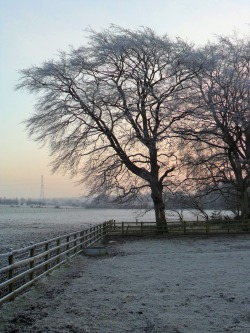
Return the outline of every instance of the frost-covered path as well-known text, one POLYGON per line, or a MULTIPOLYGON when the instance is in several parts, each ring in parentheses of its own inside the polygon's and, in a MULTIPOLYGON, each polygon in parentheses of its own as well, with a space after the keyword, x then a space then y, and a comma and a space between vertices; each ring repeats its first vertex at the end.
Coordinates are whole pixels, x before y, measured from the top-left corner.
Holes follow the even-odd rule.
POLYGON ((86 333, 119 333, 128 332, 143 333, 191 333, 228 332, 250 333, 250 235, 236 235, 238 236, 194 237, 180 237, 165 239, 139 239, 109 244, 109 255, 101 258, 89 258, 78 256, 68 264, 40 282, 28 292, 14 301, 1 307, 0 332, 31 333, 59 332, 86 333))

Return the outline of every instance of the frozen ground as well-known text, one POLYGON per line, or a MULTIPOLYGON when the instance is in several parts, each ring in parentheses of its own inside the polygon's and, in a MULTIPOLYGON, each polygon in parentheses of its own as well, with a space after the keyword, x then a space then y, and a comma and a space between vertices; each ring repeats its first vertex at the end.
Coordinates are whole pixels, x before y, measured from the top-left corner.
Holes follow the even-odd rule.
POLYGON ((55 271, 13 302, 3 305, 0 309, 0 333, 122 333, 126 332, 141 333, 217 333, 227 332, 234 333, 250 333, 250 235, 234 235, 236 236, 190 237, 171 237, 167 239, 133 239, 108 243, 109 254, 104 257, 94 258, 78 256, 61 268, 55 271))
POLYGON ((13 207, 6 207, 0 206, 0 253, 8 252, 12 249, 18 249, 29 245, 71 232, 88 228, 92 225, 97 224, 112 219, 119 221, 135 221, 138 217, 140 221, 150 221, 154 220, 153 212, 148 212, 147 214, 138 216, 138 211, 130 209, 83 209, 65 208, 61 209, 47 208, 13 207))
MULTIPOLYGON (((88 228, 92 225, 113 219, 117 221, 155 221, 154 212, 150 211, 145 214, 145 210, 127 209, 90 209, 68 208, 57 209, 53 208, 12 207, 0 206, 0 253, 8 252, 12 249, 16 249, 28 246, 32 243, 36 243, 71 232, 88 228)), ((185 219, 190 220, 197 219, 192 213, 185 211, 184 213, 185 219)), ((167 211, 168 220, 178 220, 177 215, 173 215, 173 212, 167 211)), ((213 211, 207 211, 210 216, 213 211)))

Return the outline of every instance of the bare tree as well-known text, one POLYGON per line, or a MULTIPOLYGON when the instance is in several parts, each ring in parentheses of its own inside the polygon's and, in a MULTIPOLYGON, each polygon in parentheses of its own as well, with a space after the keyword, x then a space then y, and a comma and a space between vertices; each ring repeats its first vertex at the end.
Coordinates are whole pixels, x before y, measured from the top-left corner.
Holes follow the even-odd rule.
POLYGON ((170 181, 176 167, 177 156, 174 146, 176 141, 171 138, 171 127, 190 112, 187 96, 191 86, 191 79, 195 77, 200 69, 195 60, 195 53, 190 45, 180 39, 172 40, 167 36, 157 36, 152 30, 145 28, 135 31, 128 30, 112 25, 108 30, 97 32, 91 31, 88 45, 72 50, 69 54, 61 53, 57 61, 47 61, 41 66, 22 70, 21 81, 17 88, 25 88, 32 93, 37 93, 36 111, 27 121, 27 127, 30 135, 40 142, 49 143, 53 160, 53 171, 60 169, 70 170, 74 174, 83 174, 82 181, 87 182, 92 193, 101 191, 124 196, 135 195, 142 189, 149 188, 154 205, 157 226, 166 226, 165 207, 163 196, 163 189, 170 181))
POLYGON ((218 37, 216 44, 208 44, 203 51, 206 64, 203 71, 194 81, 196 89, 195 91, 196 97, 199 102, 193 121, 193 124, 191 120, 189 131, 185 126, 185 134, 189 133, 189 139, 193 140, 195 153, 193 168, 197 178, 201 180, 201 183, 206 180, 218 185, 217 189, 221 191, 220 184, 223 183, 229 185, 222 188, 228 190, 233 187, 238 194, 240 201, 241 219, 247 219, 249 215, 250 155, 250 53, 250 45, 249 40, 243 40, 235 37, 218 37))
POLYGON ((180 221, 184 221, 184 211, 190 211, 192 214, 197 216, 197 220, 199 216, 205 220, 209 220, 209 216, 206 211, 206 202, 204 199, 205 195, 206 194, 197 192, 193 193, 188 191, 184 192, 185 191, 177 191, 170 194, 170 205, 172 202, 172 207, 169 209, 178 215, 180 221))

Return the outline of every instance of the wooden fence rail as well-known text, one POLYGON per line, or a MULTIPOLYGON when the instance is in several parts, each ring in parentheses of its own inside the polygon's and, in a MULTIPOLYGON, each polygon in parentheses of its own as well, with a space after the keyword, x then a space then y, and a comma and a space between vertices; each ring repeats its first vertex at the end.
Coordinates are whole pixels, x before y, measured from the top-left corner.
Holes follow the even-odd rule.
POLYGON ((213 221, 175 221, 167 222, 167 231, 165 227, 156 227, 156 222, 119 222, 113 221, 112 226, 110 233, 118 235, 142 235, 158 233, 163 234, 204 234, 241 233, 245 233, 250 232, 250 220, 242 221, 231 220, 219 221, 213 221))
POLYGON ((94 226, 89 229, 71 233, 42 242, 20 249, 11 251, 10 253, 0 254, 1 263, 5 259, 7 265, 0 268, 0 305, 5 302, 14 298, 37 280, 71 258, 80 253, 86 248, 97 242, 110 232, 110 230, 113 224, 113 221, 108 221, 95 226, 94 226))

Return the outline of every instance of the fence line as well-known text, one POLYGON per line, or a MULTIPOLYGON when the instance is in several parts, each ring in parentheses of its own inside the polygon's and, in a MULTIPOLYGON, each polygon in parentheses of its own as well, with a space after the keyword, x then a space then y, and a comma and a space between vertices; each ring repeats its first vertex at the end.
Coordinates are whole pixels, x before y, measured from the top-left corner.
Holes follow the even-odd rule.
POLYGON ((238 233, 245 233, 250 232, 250 220, 240 221, 224 220, 226 221, 213 221, 181 221, 167 222, 167 226, 156 226, 156 222, 119 222, 113 221, 112 226, 110 233, 114 235, 143 235, 156 233, 165 234, 191 234, 222 234, 227 233, 231 234, 238 233))
POLYGON ((118 222, 111 220, 81 231, 71 233, 42 242, 20 249, 14 250, 8 253, 0 254, 0 259, 6 259, 7 263, 4 267, 0 268, 0 305, 6 301, 11 300, 43 276, 73 257, 82 252, 86 248, 97 242, 107 235, 143 235, 159 233, 164 234, 190 235, 199 234, 239 233, 250 233, 250 220, 242 221, 195 221, 167 222, 167 234, 166 227, 159 228, 155 222, 118 222))
POLYGON ((5 302, 14 298, 40 278, 65 262, 69 259, 82 252, 84 248, 88 247, 102 239, 110 231, 113 221, 108 221, 95 226, 94 226, 89 229, 71 233, 42 242, 37 243, 21 249, 14 250, 8 253, 0 254, 0 259, 7 259, 7 266, 0 268, 0 305, 5 302))

